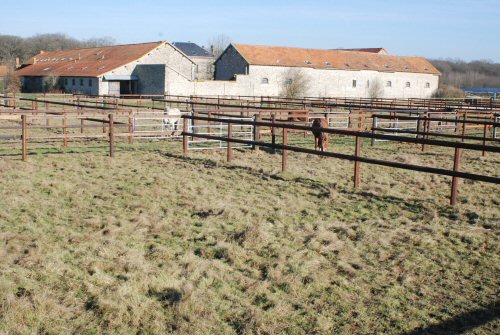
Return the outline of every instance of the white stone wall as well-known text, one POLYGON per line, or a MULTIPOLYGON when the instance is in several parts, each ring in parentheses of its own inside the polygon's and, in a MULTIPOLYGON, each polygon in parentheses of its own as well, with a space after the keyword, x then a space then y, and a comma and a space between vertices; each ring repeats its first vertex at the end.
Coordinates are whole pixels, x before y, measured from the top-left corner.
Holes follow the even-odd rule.
MULTIPOLYGON (((301 73, 308 78, 309 86, 305 96, 318 97, 358 97, 369 98, 371 94, 371 89, 377 80, 380 84, 380 91, 377 97, 382 98, 430 98, 439 85, 439 76, 430 74, 408 73, 382 73, 373 71, 318 70, 307 68, 303 68, 301 73), (356 80, 356 87, 353 87, 353 80, 356 80), (391 87, 386 86, 390 80, 391 87), (405 86, 408 81, 411 87, 405 86)), ((194 82, 180 78, 168 87, 168 94, 177 95, 198 95, 211 96, 224 95, 247 96, 279 96, 283 94, 283 88, 289 68, 282 67, 250 66, 250 75, 237 75, 234 81, 216 81, 194 82), (267 84, 263 82, 263 78, 267 78, 267 84)))
MULTIPOLYGON (((439 83, 439 75, 415 73, 403 73, 399 72, 391 73, 371 71, 320 70, 322 69, 300 68, 293 71, 300 71, 307 79, 309 83, 306 95, 317 97, 363 97, 368 98, 376 82, 379 82, 381 89, 377 97, 384 98, 429 98, 438 87, 439 83), (388 82, 392 83, 390 87, 386 86, 388 82), (352 84, 355 79, 356 87, 352 84), (408 82, 411 87, 406 87, 408 82)), ((248 77, 254 92, 258 95, 269 95, 273 96, 282 94, 285 80, 290 68, 284 67, 256 66, 250 66, 250 71, 248 77), (263 83, 266 77, 268 84, 263 83)), ((243 76, 238 76, 238 80, 242 77, 243 76)))

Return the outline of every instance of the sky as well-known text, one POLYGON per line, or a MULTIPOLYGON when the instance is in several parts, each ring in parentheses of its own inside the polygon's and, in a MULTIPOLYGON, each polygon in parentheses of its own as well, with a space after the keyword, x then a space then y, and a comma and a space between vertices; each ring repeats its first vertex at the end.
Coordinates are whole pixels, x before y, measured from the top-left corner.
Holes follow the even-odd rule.
POLYGON ((489 60, 500 63, 500 0, 347 0, 309 0, 297 1, 293 0, 211 1, 182 0, 172 1, 148 0, 105 0, 65 1, 57 0, 19 1, 3 0, 0 9, 0 34, 26 37, 44 33, 62 33, 80 39, 111 37, 119 44, 138 43, 164 40, 171 41, 191 41, 206 46, 211 39, 222 34, 229 36, 233 42, 244 44, 269 45, 325 49, 340 48, 383 47, 393 54, 422 56, 435 59, 489 60))

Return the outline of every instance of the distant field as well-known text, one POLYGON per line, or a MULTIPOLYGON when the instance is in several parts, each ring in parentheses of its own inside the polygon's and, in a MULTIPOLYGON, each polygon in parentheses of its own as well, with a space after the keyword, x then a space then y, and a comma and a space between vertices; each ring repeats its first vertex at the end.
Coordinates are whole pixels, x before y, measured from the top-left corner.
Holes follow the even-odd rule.
MULTIPOLYGON (((302 154, 289 153, 289 172, 280 174, 281 156, 262 152, 236 151, 234 164, 225 163, 224 152, 190 152, 187 160, 181 156, 180 143, 157 142, 119 146, 114 159, 107 157, 107 143, 78 146, 73 143, 64 151, 59 145, 31 149, 27 162, 20 161, 19 145, 0 145, 0 314, 0 334, 158 334, 416 334, 499 334, 498 292, 500 281, 500 186, 461 180, 458 207, 449 207, 450 178, 362 164, 361 190, 352 189, 352 163, 302 154)), ((451 168, 453 151, 433 148, 423 154, 413 145, 378 144, 374 149, 365 142, 361 152, 372 157, 383 157, 409 163, 451 168)), ((464 170, 498 176, 499 154, 481 159, 478 153, 464 152, 464 170)), ((332 140, 332 150, 352 154, 353 144, 332 140)))

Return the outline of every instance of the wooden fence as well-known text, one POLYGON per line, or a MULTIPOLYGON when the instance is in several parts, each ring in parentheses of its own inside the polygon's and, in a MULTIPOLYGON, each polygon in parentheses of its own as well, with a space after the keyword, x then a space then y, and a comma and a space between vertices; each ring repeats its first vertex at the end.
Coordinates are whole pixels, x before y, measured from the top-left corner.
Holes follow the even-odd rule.
POLYGON ((227 160, 231 161, 233 156, 231 143, 237 143, 251 145, 256 149, 260 147, 266 147, 275 150, 280 149, 282 153, 282 171, 286 171, 288 164, 288 151, 300 152, 315 155, 342 159, 354 162, 354 186, 359 188, 360 180, 360 164, 365 163, 414 171, 443 175, 452 177, 452 184, 450 201, 451 205, 455 205, 457 201, 458 180, 462 178, 484 182, 500 184, 500 177, 488 176, 460 171, 462 150, 471 150, 487 152, 500 153, 500 147, 483 144, 481 145, 469 143, 455 142, 428 139, 424 136, 420 138, 409 137, 339 129, 321 128, 322 132, 350 137, 355 139, 355 146, 353 155, 330 152, 325 152, 294 146, 288 145, 288 131, 293 130, 312 132, 312 127, 274 122, 252 121, 246 121, 229 118, 218 118, 184 115, 184 120, 211 122, 224 123, 228 125, 228 133, 226 137, 188 132, 188 122, 184 122, 183 143, 183 153, 187 156, 188 148, 188 137, 199 138, 228 142, 227 151, 227 160), (394 141, 402 143, 409 143, 453 148, 455 150, 453 170, 408 164, 364 157, 361 156, 361 142, 362 138, 394 141), (232 138, 232 125, 252 125, 256 132, 255 141, 232 138), (261 141, 259 135, 261 127, 267 127, 272 129, 271 143, 261 141), (282 144, 277 144, 275 138, 277 129, 282 130, 282 144))

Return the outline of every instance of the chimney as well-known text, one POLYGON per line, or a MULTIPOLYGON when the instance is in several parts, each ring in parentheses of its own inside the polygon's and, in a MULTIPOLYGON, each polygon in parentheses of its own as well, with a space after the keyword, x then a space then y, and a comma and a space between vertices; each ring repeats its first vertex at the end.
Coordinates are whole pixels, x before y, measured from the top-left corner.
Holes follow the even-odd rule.
POLYGON ((41 54, 45 53, 45 50, 40 50, 39 54, 41 54))
POLYGON ((16 57, 15 60, 15 65, 16 69, 20 68, 20 62, 19 57, 16 57))

